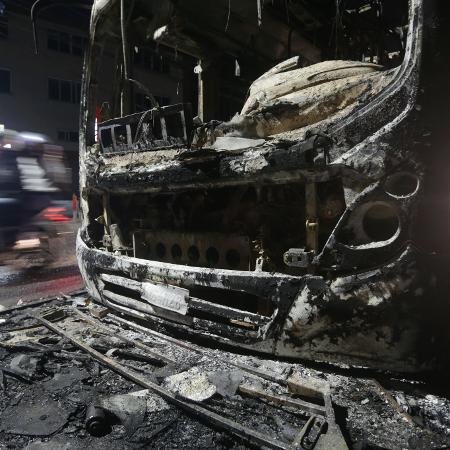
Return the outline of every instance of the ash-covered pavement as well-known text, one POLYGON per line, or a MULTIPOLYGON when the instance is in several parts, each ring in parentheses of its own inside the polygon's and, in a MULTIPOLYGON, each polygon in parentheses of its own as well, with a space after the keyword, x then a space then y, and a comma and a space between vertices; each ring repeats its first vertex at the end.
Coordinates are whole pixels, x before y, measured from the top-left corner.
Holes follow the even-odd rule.
POLYGON ((156 328, 143 328, 131 319, 94 303, 82 292, 70 298, 65 296, 47 302, 0 312, 0 449, 52 450, 57 449, 93 449, 256 448, 325 450, 364 449, 445 449, 450 445, 450 403, 433 385, 422 379, 344 368, 278 361, 251 355, 234 354, 223 349, 200 346, 194 342, 160 333, 156 328), (323 402, 315 395, 320 391, 323 395, 323 402), (315 423, 316 427, 308 428, 308 423, 315 423), (258 439, 267 440, 264 446, 258 439))
POLYGON ((0 268, 0 309, 14 305, 19 301, 26 302, 37 299, 52 296, 59 294, 67 294, 81 288, 83 284, 77 265, 71 265, 66 267, 39 270, 28 273, 18 272, 12 272, 4 268, 0 268))

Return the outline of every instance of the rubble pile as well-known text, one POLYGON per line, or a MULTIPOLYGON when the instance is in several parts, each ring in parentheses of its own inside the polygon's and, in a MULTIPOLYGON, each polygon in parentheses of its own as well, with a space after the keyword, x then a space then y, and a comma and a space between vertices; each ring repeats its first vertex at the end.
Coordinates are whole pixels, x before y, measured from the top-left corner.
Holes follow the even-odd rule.
POLYGON ((392 391, 385 387, 386 373, 381 384, 366 373, 357 376, 344 368, 312 368, 296 363, 263 359, 252 355, 236 355, 221 349, 211 349, 148 329, 93 302, 81 293, 74 296, 10 308, 1 312, 0 339, 0 448, 50 449, 173 448, 321 448, 343 449, 348 448, 446 448, 450 442, 450 424, 449 401, 435 393, 428 395, 426 383, 398 381, 392 391))

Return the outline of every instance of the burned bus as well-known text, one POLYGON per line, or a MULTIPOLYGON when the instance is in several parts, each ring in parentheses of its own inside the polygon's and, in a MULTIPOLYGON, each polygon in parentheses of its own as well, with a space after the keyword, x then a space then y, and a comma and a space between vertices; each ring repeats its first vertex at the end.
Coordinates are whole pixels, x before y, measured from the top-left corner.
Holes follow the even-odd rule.
POLYGON ((427 85, 432 62, 423 63, 436 44, 440 27, 434 3, 422 0, 355 0, 249 1, 96 0, 92 9, 89 46, 85 55, 80 124, 80 176, 82 223, 77 242, 78 261, 89 294, 104 305, 166 332, 275 356, 414 372, 434 365, 427 350, 434 340, 427 316, 436 298, 430 271, 417 240, 432 140, 425 116, 431 95, 427 85), (195 105, 183 102, 162 106, 151 89, 133 74, 133 50, 144 47, 169 49, 175 55, 186 55, 198 80, 195 105), (147 108, 137 108, 135 92, 145 95, 147 108), (105 75, 113 73, 115 82, 104 83, 105 75))

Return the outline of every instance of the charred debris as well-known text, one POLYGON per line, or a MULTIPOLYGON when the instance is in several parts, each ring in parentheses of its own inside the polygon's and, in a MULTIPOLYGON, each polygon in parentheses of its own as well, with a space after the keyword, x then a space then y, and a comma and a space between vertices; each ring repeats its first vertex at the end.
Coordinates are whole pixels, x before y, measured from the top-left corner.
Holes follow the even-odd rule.
POLYGON ((47 449, 168 448, 226 448, 321 449, 402 449, 447 448, 450 435, 449 401, 437 394, 429 394, 429 385, 422 379, 370 374, 359 376, 354 372, 266 359, 248 355, 237 355, 221 349, 206 347, 175 338, 140 325, 128 317, 93 302, 82 291, 70 297, 51 299, 10 308, 1 312, 0 335, 1 364, 0 369, 0 441, 3 448, 47 449))

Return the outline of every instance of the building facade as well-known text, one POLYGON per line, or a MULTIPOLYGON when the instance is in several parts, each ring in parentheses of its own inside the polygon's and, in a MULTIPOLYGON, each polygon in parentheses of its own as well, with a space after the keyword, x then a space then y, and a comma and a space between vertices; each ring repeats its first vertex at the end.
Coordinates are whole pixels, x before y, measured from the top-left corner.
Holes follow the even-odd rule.
MULTIPOLYGON (((33 2, 23 0, 19 2, 0 1, 0 123, 7 129, 12 129, 20 132, 27 131, 45 134, 54 143, 64 147, 66 158, 72 168, 74 181, 72 185, 77 186, 78 173, 78 131, 81 78, 84 49, 88 41, 88 27, 89 13, 75 10, 66 11, 62 8, 58 8, 57 14, 45 15, 37 20, 38 55, 35 53, 30 15, 30 8, 33 2)), ((146 85, 161 104, 175 103, 183 101, 182 85, 181 81, 182 75, 175 60, 175 56, 158 49, 144 49, 133 48, 134 77, 146 85)), ((143 93, 135 92, 135 109, 146 109, 149 101, 143 93)), ((111 78, 111 86, 114 81, 114 70, 109 70, 103 76, 111 78)), ((111 64, 115 55, 111 52, 111 64)))

